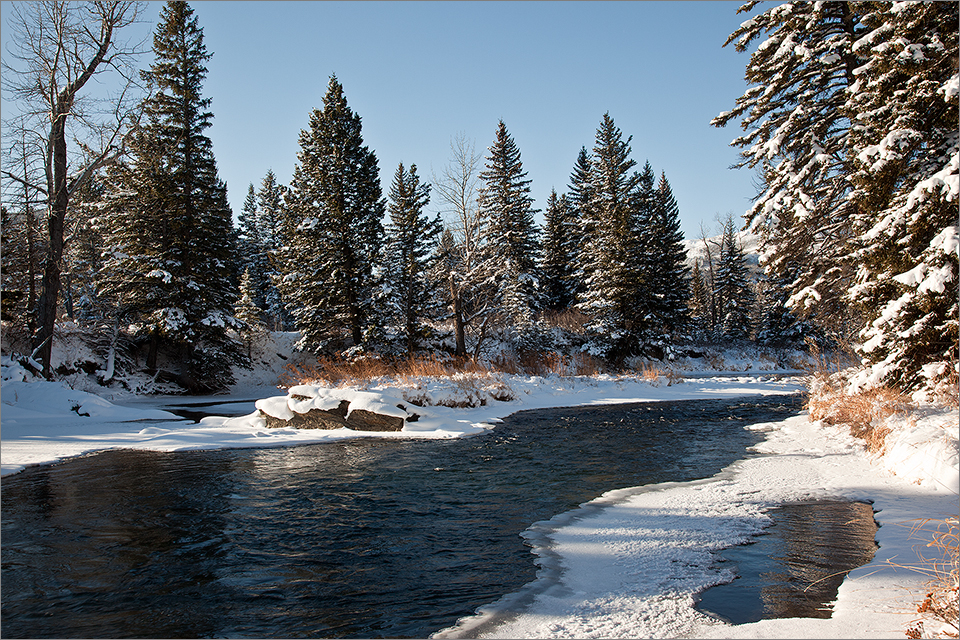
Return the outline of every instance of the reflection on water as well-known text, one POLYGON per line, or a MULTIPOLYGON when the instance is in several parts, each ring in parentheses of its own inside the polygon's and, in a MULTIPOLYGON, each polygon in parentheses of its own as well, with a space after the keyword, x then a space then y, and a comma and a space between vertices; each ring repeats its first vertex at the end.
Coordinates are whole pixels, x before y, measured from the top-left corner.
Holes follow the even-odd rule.
POLYGON ((763 619, 794 617, 829 618, 832 613, 832 603, 847 572, 871 561, 877 549, 875 538, 877 526, 871 505, 860 502, 822 500, 781 505, 767 512, 774 524, 750 544, 734 547, 721 553, 724 561, 734 564, 738 576, 733 582, 708 589, 703 592, 697 608, 738 625, 763 619))
POLYGON ((781 419, 800 409, 797 397, 745 401, 716 400, 547 410, 515 414, 489 433, 474 438, 436 441, 371 439, 290 448, 169 453, 115 450, 50 467, 33 468, 2 480, 2 637, 425 637, 536 578, 534 559, 519 534, 534 522, 551 518, 614 488, 709 477, 742 456, 761 436, 741 428, 747 424, 781 419))

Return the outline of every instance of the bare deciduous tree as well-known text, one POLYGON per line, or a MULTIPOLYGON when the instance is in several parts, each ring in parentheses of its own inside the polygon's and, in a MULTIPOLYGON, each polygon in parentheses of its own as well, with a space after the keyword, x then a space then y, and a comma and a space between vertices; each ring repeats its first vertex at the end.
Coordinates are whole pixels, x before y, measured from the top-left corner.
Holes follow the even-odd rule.
POLYGON ((42 156, 42 182, 6 163, 3 176, 42 196, 46 209, 47 246, 36 310, 36 329, 33 336, 34 355, 41 358, 44 376, 49 377, 53 330, 56 322, 65 239, 64 234, 71 197, 101 168, 114 161, 123 153, 124 138, 137 114, 137 77, 134 65, 143 45, 119 41, 120 31, 138 20, 142 4, 133 1, 100 0, 81 3, 58 1, 12 4, 10 24, 13 46, 3 64, 3 88, 15 98, 20 109, 19 118, 7 132, 23 139, 32 133, 42 156), (119 75, 117 93, 96 97, 90 79, 107 72, 119 75), (68 155, 68 139, 73 142, 76 150, 68 155))
MULTIPOLYGON (((457 355, 466 355, 465 327, 485 311, 486 307, 473 308, 468 298, 479 262, 479 241, 481 222, 479 218, 476 197, 482 155, 475 152, 474 144, 460 132, 451 142, 451 159, 440 176, 433 175, 434 190, 445 207, 443 213, 452 218, 451 224, 458 248, 458 266, 449 272, 449 286, 455 330, 457 355)), ((477 346, 479 350, 486 324, 480 326, 477 346)))

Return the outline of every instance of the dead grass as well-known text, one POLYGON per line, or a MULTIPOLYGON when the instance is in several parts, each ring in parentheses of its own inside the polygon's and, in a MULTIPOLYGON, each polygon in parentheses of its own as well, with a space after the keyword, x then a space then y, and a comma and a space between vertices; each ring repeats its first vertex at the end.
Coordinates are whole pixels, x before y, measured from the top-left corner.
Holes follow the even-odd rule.
POLYGON ((280 386, 286 388, 300 384, 320 384, 332 386, 363 384, 379 378, 394 377, 411 385, 416 378, 448 378, 461 374, 473 374, 488 377, 494 374, 527 375, 588 376, 606 372, 607 368, 603 361, 587 354, 568 356, 555 352, 530 352, 517 355, 509 353, 500 355, 488 363, 471 358, 441 357, 434 355, 405 358, 390 358, 375 356, 366 356, 350 360, 342 358, 319 357, 313 363, 287 364, 280 378, 280 386))
POLYGON ((923 520, 914 527, 914 534, 922 532, 931 534, 932 540, 925 546, 936 550, 933 558, 929 558, 919 553, 920 564, 906 567, 929 576, 930 589, 917 607, 917 613, 921 615, 920 619, 914 621, 906 631, 906 637, 916 639, 925 637, 924 622, 934 621, 942 628, 931 637, 959 638, 960 626, 958 619, 958 590, 960 586, 960 530, 957 517, 949 517, 942 520, 923 520), (935 528, 931 531, 930 524, 935 524, 935 528))
POLYGON ((863 440, 870 452, 881 454, 884 450, 886 438, 891 430, 882 423, 890 416, 909 413, 914 407, 913 403, 899 391, 886 387, 872 388, 853 395, 843 392, 835 378, 821 372, 814 377, 807 405, 810 417, 830 425, 848 425, 851 435, 863 440))
POLYGON ((448 377, 461 373, 491 373, 491 368, 471 358, 444 358, 431 355, 408 358, 386 358, 371 356, 348 360, 342 358, 318 357, 314 363, 294 364, 286 365, 281 376, 281 387, 288 387, 299 384, 323 384, 334 386, 364 382, 383 377, 397 377, 402 379, 448 377))

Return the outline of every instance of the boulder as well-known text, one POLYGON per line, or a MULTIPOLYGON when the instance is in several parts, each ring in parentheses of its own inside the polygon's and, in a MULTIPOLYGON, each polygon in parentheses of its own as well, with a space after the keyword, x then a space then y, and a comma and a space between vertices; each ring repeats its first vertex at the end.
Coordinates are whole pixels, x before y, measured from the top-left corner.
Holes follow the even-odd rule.
MULTIPOLYGON (((302 429, 333 429, 346 428, 359 431, 402 431, 406 419, 400 417, 380 414, 362 409, 349 410, 350 401, 342 400, 338 407, 329 410, 311 409, 305 413, 293 412, 293 416, 289 419, 276 418, 260 410, 260 414, 266 419, 266 427, 271 428, 292 427, 302 429)), ((407 420, 414 421, 419 417, 415 414, 408 416, 407 420)))

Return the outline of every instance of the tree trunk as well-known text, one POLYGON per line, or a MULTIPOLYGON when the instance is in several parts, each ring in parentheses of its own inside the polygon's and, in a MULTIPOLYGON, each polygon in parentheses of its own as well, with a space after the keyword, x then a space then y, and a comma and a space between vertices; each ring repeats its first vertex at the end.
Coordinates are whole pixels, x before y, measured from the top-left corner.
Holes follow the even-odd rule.
POLYGON ((157 365, 159 346, 159 332, 156 326, 151 331, 146 362, 146 367, 148 372, 153 373, 157 372, 157 365))
POLYGON ((39 349, 44 377, 51 379, 52 342, 56 319, 58 298, 61 286, 60 269, 63 251, 63 231, 68 202, 67 177, 67 159, 65 129, 65 119, 70 107, 61 100, 57 103, 57 108, 51 128, 51 138, 53 154, 51 205, 49 209, 48 224, 49 244, 45 261, 37 312, 38 331, 35 335, 33 343, 34 349, 39 349))
POLYGON ((460 296, 454 281, 454 277, 451 273, 450 280, 451 296, 453 301, 453 305, 455 329, 456 340, 455 355, 461 357, 466 356, 465 339, 465 330, 460 296))

